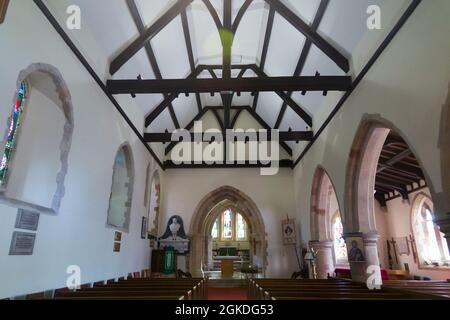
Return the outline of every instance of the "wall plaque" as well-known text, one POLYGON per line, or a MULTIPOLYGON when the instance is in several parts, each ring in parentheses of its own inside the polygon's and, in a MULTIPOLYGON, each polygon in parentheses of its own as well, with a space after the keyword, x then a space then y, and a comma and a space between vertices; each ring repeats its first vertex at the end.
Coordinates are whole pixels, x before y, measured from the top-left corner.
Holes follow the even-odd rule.
POLYGON ((17 215, 15 224, 15 228, 19 229, 23 229, 33 231, 37 231, 39 220, 40 214, 35 212, 27 211, 28 210, 19 209, 17 215))
POLYGON ((32 255, 33 253, 34 246, 36 237, 36 234, 32 233, 19 232, 15 231, 12 238, 9 255, 32 255))

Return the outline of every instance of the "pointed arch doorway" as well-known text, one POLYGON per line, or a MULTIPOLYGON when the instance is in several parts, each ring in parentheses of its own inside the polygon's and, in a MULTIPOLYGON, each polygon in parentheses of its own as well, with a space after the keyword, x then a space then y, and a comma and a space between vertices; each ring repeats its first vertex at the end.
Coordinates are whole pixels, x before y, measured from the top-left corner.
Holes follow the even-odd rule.
POLYGON ((211 232, 214 223, 217 219, 226 209, 231 207, 245 219, 248 227, 248 240, 250 244, 250 263, 258 268, 264 276, 267 265, 267 237, 264 222, 261 214, 258 208, 252 199, 238 189, 228 186, 223 186, 211 192, 204 197, 197 206, 190 224, 189 235, 191 239, 191 250, 186 265, 189 271, 195 276, 202 276, 202 271, 209 267, 212 258, 211 251, 212 236, 211 232))

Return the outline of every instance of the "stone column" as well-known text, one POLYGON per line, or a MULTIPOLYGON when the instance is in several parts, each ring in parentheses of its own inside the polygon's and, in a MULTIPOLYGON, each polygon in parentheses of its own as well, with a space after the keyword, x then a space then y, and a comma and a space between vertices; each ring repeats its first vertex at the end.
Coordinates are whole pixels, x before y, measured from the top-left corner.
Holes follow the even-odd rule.
MULTIPOLYGON (((345 234, 344 238, 351 237, 362 237, 363 243, 363 250, 365 261, 363 262, 355 262, 349 261, 351 272, 352 278, 354 281, 366 283, 369 276, 374 277, 381 279, 380 264, 378 254, 378 249, 377 245, 379 238, 378 232, 373 231, 372 232, 362 233, 351 233, 345 234)), ((346 249, 351 250, 351 246, 346 249)), ((346 246, 349 246, 348 242, 346 246)))
POLYGON ((191 246, 189 258, 189 266, 190 266, 189 270, 194 277, 200 277, 202 276, 201 269, 203 261, 202 260, 203 252, 205 244, 205 236, 204 236, 200 234, 195 234, 190 237, 191 241, 191 246))
POLYGON ((333 242, 329 240, 323 241, 310 241, 310 247, 317 251, 316 264, 317 273, 318 279, 327 279, 328 275, 332 276, 334 271, 333 246, 333 242))

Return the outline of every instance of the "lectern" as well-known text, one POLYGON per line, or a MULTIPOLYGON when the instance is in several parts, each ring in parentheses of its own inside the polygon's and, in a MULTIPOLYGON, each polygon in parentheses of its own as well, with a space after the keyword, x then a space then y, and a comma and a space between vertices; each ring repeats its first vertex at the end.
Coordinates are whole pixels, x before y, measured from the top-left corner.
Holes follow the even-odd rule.
POLYGON ((221 262, 221 269, 222 277, 232 277, 234 273, 234 263, 235 261, 239 261, 242 259, 238 256, 219 256, 214 259, 222 261, 221 262))

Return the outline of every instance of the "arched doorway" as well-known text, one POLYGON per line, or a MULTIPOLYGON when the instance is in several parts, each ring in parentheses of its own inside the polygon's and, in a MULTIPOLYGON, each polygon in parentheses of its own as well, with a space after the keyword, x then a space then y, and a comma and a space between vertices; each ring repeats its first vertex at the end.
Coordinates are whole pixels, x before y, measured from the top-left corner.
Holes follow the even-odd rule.
POLYGON ((326 171, 322 168, 318 167, 315 172, 311 194, 311 218, 310 223, 312 240, 309 245, 317 251, 317 274, 319 279, 326 279, 328 275, 332 276, 336 267, 347 265, 346 256, 346 248, 344 239, 342 238, 343 232, 343 226, 339 206, 334 187, 326 171))
POLYGON ((259 268, 264 275, 267 264, 267 242, 264 222, 261 213, 252 199, 238 189, 228 186, 223 186, 211 192, 202 199, 198 205, 195 211, 190 225, 189 234, 191 241, 191 250, 186 264, 189 271, 194 275, 201 276, 203 271, 208 265, 211 258, 211 244, 212 240, 211 231, 215 222, 220 214, 224 212, 227 208, 232 207, 243 216, 248 225, 248 240, 250 244, 251 263, 259 268))

